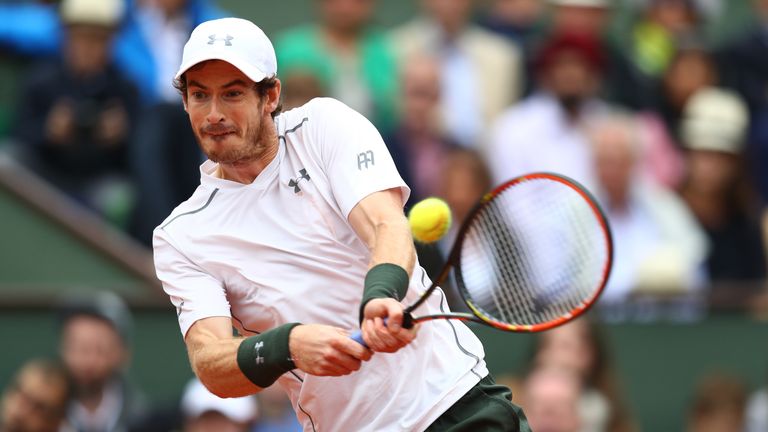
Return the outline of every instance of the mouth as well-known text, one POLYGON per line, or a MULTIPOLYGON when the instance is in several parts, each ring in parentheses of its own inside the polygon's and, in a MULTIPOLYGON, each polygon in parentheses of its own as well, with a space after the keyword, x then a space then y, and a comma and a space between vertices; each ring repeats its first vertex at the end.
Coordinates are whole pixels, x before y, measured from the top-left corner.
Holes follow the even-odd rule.
POLYGON ((214 141, 220 141, 224 140, 231 135, 235 135, 235 131, 221 131, 205 132, 204 134, 214 141))

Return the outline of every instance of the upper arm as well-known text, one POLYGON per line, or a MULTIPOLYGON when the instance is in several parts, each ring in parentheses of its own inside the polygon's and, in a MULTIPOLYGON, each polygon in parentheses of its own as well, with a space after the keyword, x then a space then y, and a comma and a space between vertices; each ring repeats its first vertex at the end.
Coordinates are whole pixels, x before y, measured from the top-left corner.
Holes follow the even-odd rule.
POLYGON ((363 116, 340 102, 330 99, 315 99, 309 106, 311 118, 316 119, 311 132, 316 135, 312 141, 317 147, 323 170, 327 173, 334 198, 344 216, 350 220, 350 212, 364 200, 377 192, 396 188, 400 191, 398 206, 400 211, 410 192, 399 174, 387 147, 377 129, 363 116))
POLYGON ((162 230, 156 230, 153 242, 155 267, 158 278, 161 282, 164 290, 176 308, 181 334, 185 337, 190 328, 199 320, 211 317, 223 317, 228 323, 231 317, 229 304, 223 284, 215 277, 195 263, 172 244, 172 240, 167 233, 162 230))

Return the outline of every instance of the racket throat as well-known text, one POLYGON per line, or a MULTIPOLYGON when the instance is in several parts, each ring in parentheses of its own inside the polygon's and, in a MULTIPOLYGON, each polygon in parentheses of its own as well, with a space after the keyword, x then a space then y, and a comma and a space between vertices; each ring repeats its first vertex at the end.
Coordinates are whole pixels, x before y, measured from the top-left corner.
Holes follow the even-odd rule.
POLYGON ((406 329, 410 329, 414 327, 415 324, 413 315, 409 312, 405 310, 403 317, 402 323, 402 327, 406 329))

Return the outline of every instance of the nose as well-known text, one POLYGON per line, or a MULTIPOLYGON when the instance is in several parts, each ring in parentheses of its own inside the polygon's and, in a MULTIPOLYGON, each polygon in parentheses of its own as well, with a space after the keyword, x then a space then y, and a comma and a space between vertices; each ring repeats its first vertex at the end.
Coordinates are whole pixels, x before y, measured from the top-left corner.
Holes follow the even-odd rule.
POLYGON ((206 116, 206 120, 209 124, 213 124, 222 123, 225 119, 224 113, 222 112, 220 103, 214 97, 210 104, 210 110, 206 116))

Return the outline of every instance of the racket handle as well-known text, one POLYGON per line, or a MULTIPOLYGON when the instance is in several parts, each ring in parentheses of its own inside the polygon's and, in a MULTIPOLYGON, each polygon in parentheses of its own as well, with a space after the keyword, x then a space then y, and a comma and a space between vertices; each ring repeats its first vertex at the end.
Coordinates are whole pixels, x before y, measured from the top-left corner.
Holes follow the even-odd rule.
POLYGON ((349 337, 356 342, 357 342, 367 348, 369 348, 368 347, 364 340, 363 341, 362 331, 358 329, 351 333, 349 337))
MULTIPOLYGON (((403 318, 402 327, 406 329, 413 328, 414 325, 413 320, 413 316, 409 313, 405 311, 403 318)), ((362 331, 358 329, 351 333, 349 337, 362 345, 367 348, 368 347, 364 340, 362 335, 362 331)), ((383 323, 386 327, 388 319, 384 318, 383 323)))

